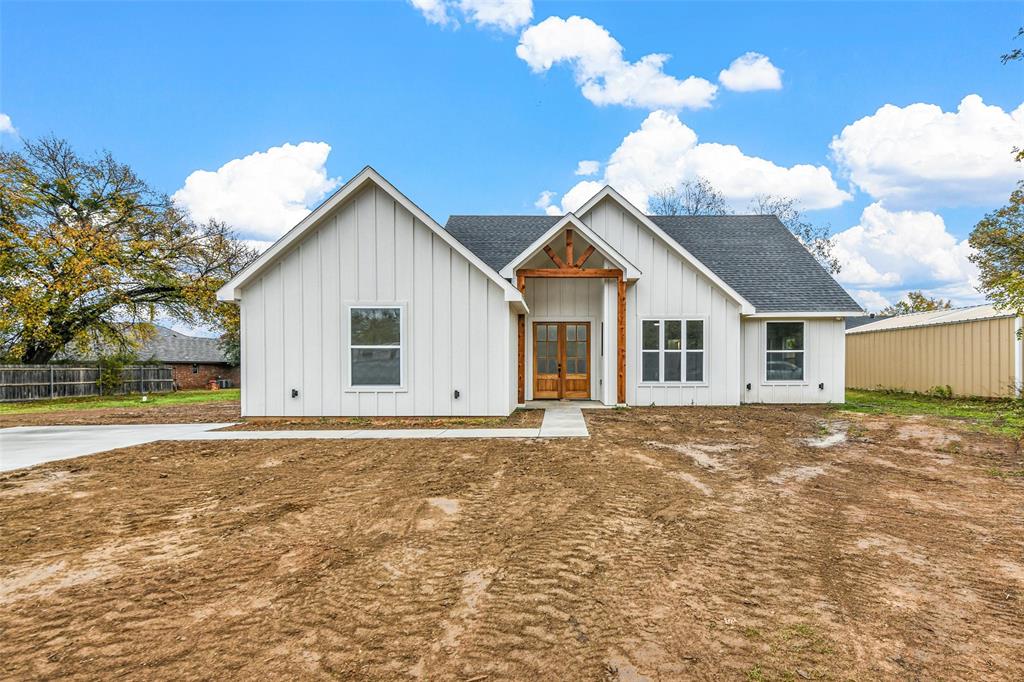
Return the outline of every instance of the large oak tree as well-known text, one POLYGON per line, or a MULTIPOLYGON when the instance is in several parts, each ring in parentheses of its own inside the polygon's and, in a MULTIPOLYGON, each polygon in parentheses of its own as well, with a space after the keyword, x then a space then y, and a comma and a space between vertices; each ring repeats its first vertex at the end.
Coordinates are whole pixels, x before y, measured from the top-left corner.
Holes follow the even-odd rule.
POLYGON ((69 344, 101 344, 108 349, 131 350, 157 317, 169 317, 194 325, 230 328, 232 309, 216 302, 215 290, 256 255, 223 222, 194 223, 165 196, 153 190, 126 165, 117 162, 109 153, 86 159, 75 152, 66 140, 46 138, 25 143, 22 152, 0 152, 0 355, 13 362, 44 363, 69 344))

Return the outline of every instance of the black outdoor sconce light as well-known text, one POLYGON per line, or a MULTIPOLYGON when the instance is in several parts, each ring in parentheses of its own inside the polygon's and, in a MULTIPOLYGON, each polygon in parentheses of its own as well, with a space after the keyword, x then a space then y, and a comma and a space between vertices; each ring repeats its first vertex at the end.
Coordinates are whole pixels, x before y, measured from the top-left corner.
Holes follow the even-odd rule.
POLYGON ((459 390, 455 390, 453 395, 455 400, 460 398, 460 392, 459 390))
POLYGON ((819 383, 818 386, 819 390, 824 390, 825 386, 823 382, 821 383, 819 383))
POLYGON ((296 398, 300 395, 298 389, 291 389, 291 396, 292 398, 296 398))

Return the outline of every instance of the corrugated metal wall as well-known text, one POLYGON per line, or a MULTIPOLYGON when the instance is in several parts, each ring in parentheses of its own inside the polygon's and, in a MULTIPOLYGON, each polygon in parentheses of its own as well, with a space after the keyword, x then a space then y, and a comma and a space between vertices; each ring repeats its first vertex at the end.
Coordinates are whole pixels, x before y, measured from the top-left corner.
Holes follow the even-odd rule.
POLYGON ((1015 377, 1015 320, 1011 316, 967 322, 848 334, 846 338, 846 383, 849 388, 874 389, 883 388, 907 391, 925 392, 937 386, 950 386, 955 395, 997 397, 1012 396, 1015 377))

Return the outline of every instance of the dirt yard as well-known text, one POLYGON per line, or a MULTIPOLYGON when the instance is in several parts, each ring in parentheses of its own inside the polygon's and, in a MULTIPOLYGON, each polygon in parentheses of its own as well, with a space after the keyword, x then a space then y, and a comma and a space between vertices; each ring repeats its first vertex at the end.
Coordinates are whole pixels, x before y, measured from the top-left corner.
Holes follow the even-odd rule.
POLYGON ((420 417, 366 418, 326 418, 258 419, 243 420, 240 416, 240 404, 238 400, 212 402, 146 406, 140 404, 132 407, 64 409, 39 412, 0 414, 0 428, 19 426, 113 424, 243 422, 223 430, 374 429, 437 428, 537 428, 542 424, 543 410, 525 409, 517 410, 507 417, 458 417, 442 418, 420 417))
POLYGON ((955 430, 951 422, 827 412, 821 408, 659 408, 587 412, 591 440, 513 441, 316 441, 184 442, 147 445, 0 475, 0 678, 288 679, 299 678, 470 680, 877 679, 1023 679, 1024 667, 1024 456, 1013 438, 955 430))

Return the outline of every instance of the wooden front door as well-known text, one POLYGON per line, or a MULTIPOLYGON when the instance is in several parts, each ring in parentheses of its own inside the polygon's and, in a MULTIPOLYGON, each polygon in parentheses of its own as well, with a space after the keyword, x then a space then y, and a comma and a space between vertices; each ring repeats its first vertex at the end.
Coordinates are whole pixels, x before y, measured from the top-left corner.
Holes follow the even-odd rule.
POLYGON ((590 399, 590 324, 586 322, 535 322, 533 327, 534 349, 534 399, 590 399))

